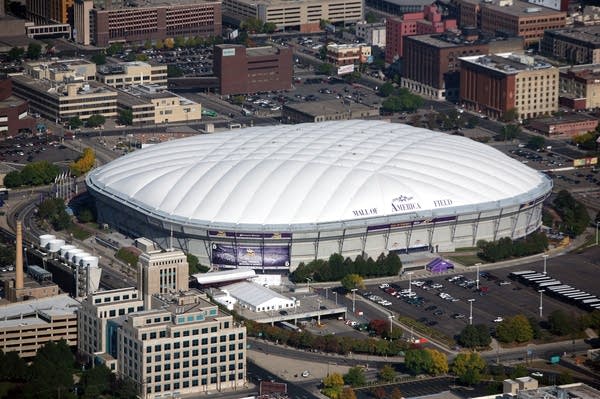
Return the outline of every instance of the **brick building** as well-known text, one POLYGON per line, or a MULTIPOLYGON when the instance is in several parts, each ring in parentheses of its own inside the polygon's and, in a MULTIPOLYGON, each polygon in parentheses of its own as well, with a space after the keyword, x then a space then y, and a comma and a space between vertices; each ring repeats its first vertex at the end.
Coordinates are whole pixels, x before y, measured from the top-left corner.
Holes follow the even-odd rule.
POLYGON ((464 57, 460 59, 460 102, 467 108, 493 117, 498 118, 511 109, 515 109, 521 119, 528 119, 551 114, 558 110, 558 69, 540 60, 533 57, 508 53, 501 54, 483 55, 464 57))
POLYGON ((148 40, 155 41, 178 37, 191 37, 198 36, 202 37, 221 36, 221 1, 207 1, 195 3, 188 3, 175 1, 171 4, 163 3, 162 4, 104 9, 92 8, 92 0, 79 0, 74 4, 75 25, 77 30, 75 37, 77 42, 82 44, 89 43, 103 47, 115 42, 144 42, 148 40))
POLYGON ((400 85, 412 91, 432 98, 454 100, 458 99, 460 68, 459 57, 510 50, 514 51, 523 47, 521 39, 491 40, 477 36, 442 34, 440 35, 429 35, 409 36, 405 38, 404 57, 404 70, 400 85))
POLYGON ((25 6, 27 19, 37 24, 57 23, 62 24, 72 23, 72 8, 75 0, 26 0, 25 6))
POLYGON ((457 29, 457 23, 455 19, 442 20, 442 15, 438 8, 434 5, 429 5, 421 12, 407 13, 399 17, 388 18, 386 29, 386 44, 385 61, 391 64, 398 58, 403 58, 403 43, 406 36, 442 33, 451 29, 457 29))
POLYGON ((550 29, 559 29, 565 27, 567 13, 533 5, 524 1, 512 0, 494 0, 487 2, 476 0, 457 0, 460 13, 460 26, 470 26, 479 28, 481 31, 496 35, 511 36, 518 36, 523 38, 525 47, 536 45, 544 35, 544 31, 550 29))
POLYGON ((530 120, 528 124, 528 128, 535 130, 549 137, 571 138, 595 130, 599 123, 598 119, 590 116, 578 114, 568 114, 558 117, 554 117, 530 120))
POLYGON ((554 58, 573 64, 600 64, 600 26, 586 26, 584 27, 574 27, 566 29, 549 30, 545 32, 540 44, 541 55, 554 58))
POLYGON ((14 136, 21 130, 27 129, 33 131, 35 124, 35 120, 28 115, 29 106, 28 102, 13 96, 11 79, 7 78, 0 78, 0 138, 7 136, 14 136))
POLYGON ((363 43, 359 44, 332 44, 327 46, 327 61, 336 66, 351 65, 355 64, 366 63, 372 60, 371 46, 363 43))
POLYGON ((215 45, 213 57, 214 59, 213 70, 219 81, 219 89, 221 94, 247 94, 266 91, 285 90, 292 88, 293 58, 292 48, 279 46, 271 46, 248 48, 242 45, 215 45))

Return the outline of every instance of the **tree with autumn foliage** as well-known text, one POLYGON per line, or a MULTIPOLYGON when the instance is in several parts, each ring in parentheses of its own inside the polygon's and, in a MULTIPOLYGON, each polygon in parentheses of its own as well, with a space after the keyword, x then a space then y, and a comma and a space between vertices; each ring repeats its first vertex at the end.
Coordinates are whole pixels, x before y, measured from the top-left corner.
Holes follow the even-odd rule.
POLYGON ((83 175, 93 168, 95 164, 96 158, 93 149, 88 147, 84 149, 82 156, 69 165, 72 175, 79 176, 83 175))

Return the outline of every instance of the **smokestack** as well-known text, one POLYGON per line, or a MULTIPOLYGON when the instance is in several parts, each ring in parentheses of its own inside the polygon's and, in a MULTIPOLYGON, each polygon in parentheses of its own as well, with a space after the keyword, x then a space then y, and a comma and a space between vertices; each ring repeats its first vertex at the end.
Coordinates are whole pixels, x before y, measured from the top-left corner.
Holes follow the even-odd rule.
POLYGON ((24 288, 24 282, 23 259, 22 234, 22 226, 21 221, 17 221, 16 228, 16 270, 15 289, 19 290, 24 288))

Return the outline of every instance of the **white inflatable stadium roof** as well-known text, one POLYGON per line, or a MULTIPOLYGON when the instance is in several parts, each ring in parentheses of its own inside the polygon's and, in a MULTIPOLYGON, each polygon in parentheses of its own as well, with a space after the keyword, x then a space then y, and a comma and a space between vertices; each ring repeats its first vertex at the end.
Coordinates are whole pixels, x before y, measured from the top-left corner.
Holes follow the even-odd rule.
POLYGON ((439 133, 406 125, 375 121, 351 120, 309 124, 265 126, 169 141, 130 154, 92 171, 87 178, 87 185, 91 190, 146 213, 187 224, 209 226, 261 226, 319 224, 429 212, 455 214, 454 208, 474 207, 486 203, 517 203, 548 192, 552 183, 542 174, 490 147, 463 137, 439 133))

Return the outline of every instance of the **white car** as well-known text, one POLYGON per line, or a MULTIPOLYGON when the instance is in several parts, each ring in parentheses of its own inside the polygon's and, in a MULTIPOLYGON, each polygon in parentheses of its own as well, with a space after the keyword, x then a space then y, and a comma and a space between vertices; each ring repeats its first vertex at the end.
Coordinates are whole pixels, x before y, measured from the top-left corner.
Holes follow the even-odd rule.
POLYGON ((542 373, 538 371, 534 372, 531 375, 534 377, 543 377, 543 373, 542 373))
POLYGON ((379 285, 379 287, 380 289, 389 288, 389 284, 385 283, 383 283, 379 285))
POLYGON ((500 317, 496 317, 493 321, 497 323, 502 322, 503 322, 503 318, 499 316, 500 317))
POLYGON ((443 285, 441 284, 433 284, 431 287, 434 289, 439 289, 443 288, 443 285))
POLYGON ((304 370, 301 374, 302 377, 306 378, 310 376, 310 372, 308 370, 304 370))

